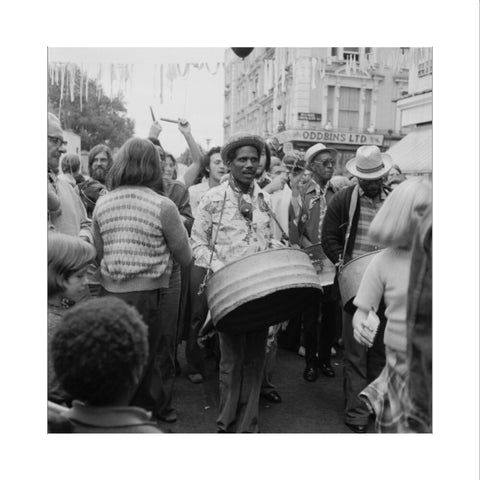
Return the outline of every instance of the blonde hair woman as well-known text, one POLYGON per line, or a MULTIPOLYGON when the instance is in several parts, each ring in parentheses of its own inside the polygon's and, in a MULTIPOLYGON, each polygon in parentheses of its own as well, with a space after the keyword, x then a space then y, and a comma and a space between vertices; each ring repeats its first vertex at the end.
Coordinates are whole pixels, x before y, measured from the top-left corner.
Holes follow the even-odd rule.
POLYGON ((410 430, 405 420, 402 399, 407 371, 406 356, 407 340, 406 327, 408 286, 412 252, 412 242, 418 222, 432 202, 432 187, 429 181, 416 177, 401 183, 389 196, 370 225, 369 236, 374 242, 386 248, 372 260, 364 275, 354 303, 358 308, 353 318, 354 336, 357 341, 367 347, 372 347, 375 334, 375 313, 383 297, 386 306, 385 313, 387 321, 384 337, 386 352, 386 364, 379 377, 364 389, 360 395, 376 415, 376 429, 381 432, 405 432, 410 430))

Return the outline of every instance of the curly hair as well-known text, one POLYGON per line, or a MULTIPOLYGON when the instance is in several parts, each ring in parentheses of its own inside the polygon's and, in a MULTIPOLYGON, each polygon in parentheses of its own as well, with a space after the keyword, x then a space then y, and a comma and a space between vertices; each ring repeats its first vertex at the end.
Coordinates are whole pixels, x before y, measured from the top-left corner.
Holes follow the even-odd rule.
POLYGON ((96 248, 81 238, 57 232, 49 231, 47 235, 48 263, 48 297, 64 291, 63 283, 69 279, 71 275, 80 270, 93 261, 96 256, 96 248))
POLYGON ((122 394, 123 395, 138 384, 148 357, 147 327, 134 307, 127 305, 123 300, 113 297, 102 297, 83 302, 67 311, 51 342, 51 353, 54 367, 57 378, 64 390, 74 398, 90 405, 103 406, 114 404, 122 394))
POLYGON ((201 163, 202 170, 201 173, 202 178, 203 176, 207 178, 209 177, 209 172, 211 156, 215 154, 216 153, 220 154, 221 148, 220 146, 214 146, 208 150, 206 154, 202 156, 201 163))

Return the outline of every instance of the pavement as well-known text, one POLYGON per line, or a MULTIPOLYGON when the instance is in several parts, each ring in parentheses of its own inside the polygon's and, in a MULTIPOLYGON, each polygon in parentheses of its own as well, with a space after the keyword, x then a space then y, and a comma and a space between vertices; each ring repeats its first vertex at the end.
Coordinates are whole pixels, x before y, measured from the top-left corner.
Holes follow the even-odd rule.
MULTIPOLYGON (((337 375, 333 378, 324 377, 320 372, 316 382, 308 382, 303 379, 303 372, 305 365, 304 358, 296 353, 279 348, 277 354, 277 363, 273 381, 283 401, 279 404, 272 404, 261 398, 259 406, 260 412, 259 421, 261 433, 352 433, 343 423, 343 394, 342 357, 341 352, 333 356, 331 363, 337 375)), ((183 373, 177 377, 174 392, 173 406, 177 409, 178 419, 175 423, 162 423, 162 428, 173 433, 215 433, 219 394, 218 387, 218 373, 214 359, 207 359, 204 383, 194 384, 186 378, 185 367, 184 344, 181 344, 178 353, 179 362, 183 373)))

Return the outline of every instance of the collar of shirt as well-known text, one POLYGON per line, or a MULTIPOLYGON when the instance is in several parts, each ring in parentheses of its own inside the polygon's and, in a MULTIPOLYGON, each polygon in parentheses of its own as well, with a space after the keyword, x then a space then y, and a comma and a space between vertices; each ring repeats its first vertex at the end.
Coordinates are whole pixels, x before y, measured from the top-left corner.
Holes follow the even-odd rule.
MULTIPOLYGON (((378 195, 371 200, 374 200, 379 199, 383 201, 387 198, 387 195, 382 184, 382 187, 380 191, 380 195, 378 195)), ((365 193, 361 187, 359 185, 359 197, 365 196, 365 193)))
POLYGON ((151 421, 151 417, 147 411, 139 407, 127 406, 107 407, 87 406, 78 401, 72 401, 72 407, 69 411, 64 413, 65 417, 84 424, 102 427, 117 427, 143 424, 151 421))

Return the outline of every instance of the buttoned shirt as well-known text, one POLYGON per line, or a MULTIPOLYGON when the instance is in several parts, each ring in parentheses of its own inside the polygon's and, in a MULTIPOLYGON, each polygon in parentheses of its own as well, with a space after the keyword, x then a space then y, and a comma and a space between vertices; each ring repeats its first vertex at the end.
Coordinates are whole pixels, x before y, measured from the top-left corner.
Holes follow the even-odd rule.
POLYGON ((386 198, 386 194, 382 189, 379 195, 373 198, 366 196, 364 191, 359 186, 359 200, 360 206, 359 217, 356 236, 352 254, 352 259, 378 249, 378 246, 369 239, 368 232, 371 222, 382 205, 386 198))
POLYGON ((255 182, 252 196, 235 192, 227 181, 217 186, 207 191, 200 202, 192 229, 191 243, 196 265, 205 268, 210 268, 215 271, 233 260, 277 246, 282 245, 273 239, 270 216, 264 202, 271 208, 270 195, 262 190, 255 182), (239 207, 239 197, 252 205, 252 220, 246 219, 241 213, 239 207), (263 202, 259 197, 259 193, 263 193, 263 202), (212 246, 214 242, 213 253, 212 258, 212 246))
POLYGON ((193 217, 195 218, 198 206, 203 196, 210 188, 209 184, 208 179, 204 179, 198 184, 189 187, 190 204, 192 212, 193 217))

